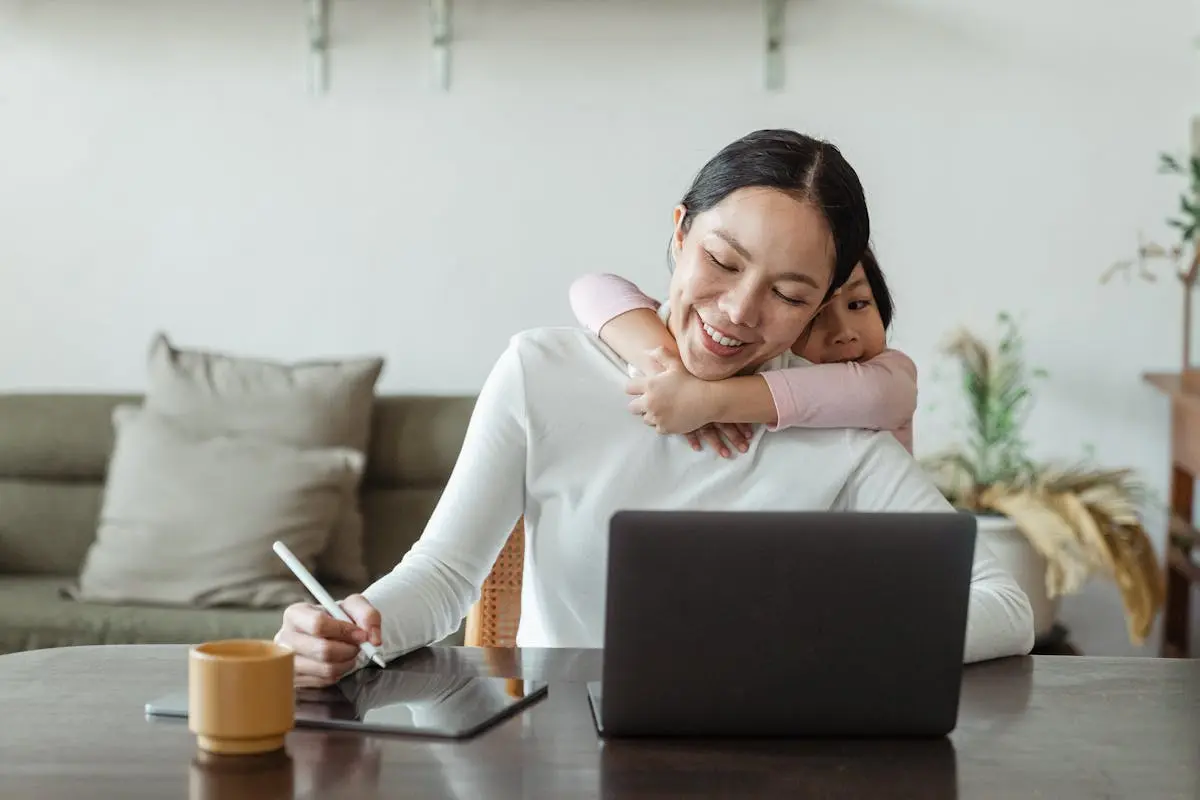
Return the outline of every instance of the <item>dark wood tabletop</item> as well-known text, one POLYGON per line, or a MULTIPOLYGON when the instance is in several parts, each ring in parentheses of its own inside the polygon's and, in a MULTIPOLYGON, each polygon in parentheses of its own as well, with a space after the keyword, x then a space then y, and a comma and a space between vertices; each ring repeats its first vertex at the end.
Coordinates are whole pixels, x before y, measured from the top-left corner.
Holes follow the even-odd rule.
POLYGON ((415 652, 392 669, 550 681, 548 697, 469 741, 442 741, 302 728, 289 734, 286 752, 275 757, 208 762, 199 756, 184 720, 146 718, 143 704, 159 695, 186 688, 186 646, 149 645, 69 648, 0 655, 0 798, 205 798, 271 800, 278 798, 709 798, 1054 798, 1120 798, 1196 800, 1200 795, 1200 661, 1040 656, 1001 660, 967 667, 958 728, 949 738, 927 741, 600 741, 595 732, 583 683, 600 676, 601 652, 584 650, 490 650, 439 648, 415 652))

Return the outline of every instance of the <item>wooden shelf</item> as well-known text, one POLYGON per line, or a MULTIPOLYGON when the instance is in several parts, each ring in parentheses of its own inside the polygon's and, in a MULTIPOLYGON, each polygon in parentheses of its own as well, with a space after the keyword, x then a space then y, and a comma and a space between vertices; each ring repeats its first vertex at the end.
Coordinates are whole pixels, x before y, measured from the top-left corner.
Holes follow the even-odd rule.
POLYGON ((1168 530, 1170 538, 1184 547, 1191 547, 1200 546, 1200 532, 1177 513, 1172 513, 1168 520, 1168 530))
POLYGON ((1172 643, 1164 643, 1161 649, 1161 656, 1167 658, 1188 658, 1187 653, 1183 649, 1172 643))
MULTIPOLYGON (((323 94, 328 91, 330 82, 330 13, 332 0, 306 0, 308 11, 309 87, 312 94, 323 94)), ((763 30, 763 86, 770 91, 782 90, 785 81, 784 52, 787 0, 762 0, 763 30)), ((429 39, 432 51, 435 85, 444 92, 450 88, 451 49, 453 42, 453 17, 452 0, 428 0, 429 39)))
POLYGON ((1191 560, 1190 554, 1177 547, 1171 546, 1167 555, 1168 566, 1179 573, 1190 583, 1200 583, 1200 566, 1191 560))
POLYGON ((1196 480, 1200 473, 1200 393, 1186 389, 1182 377, 1172 373, 1145 373, 1142 378, 1170 398, 1171 408, 1170 494, 1171 513, 1168 519, 1168 539, 1164 561, 1166 596, 1163 611, 1163 636, 1159 655, 1171 658, 1190 658, 1190 640, 1192 594, 1196 585, 1200 583, 1200 566, 1193 561, 1192 547, 1200 547, 1200 533, 1192 522, 1196 480))

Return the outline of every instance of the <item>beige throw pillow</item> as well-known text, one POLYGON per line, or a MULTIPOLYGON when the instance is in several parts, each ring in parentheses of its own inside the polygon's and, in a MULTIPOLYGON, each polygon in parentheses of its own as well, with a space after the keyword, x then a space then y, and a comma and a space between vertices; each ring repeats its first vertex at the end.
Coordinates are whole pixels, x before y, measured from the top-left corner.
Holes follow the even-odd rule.
MULTIPOLYGON (((149 381, 145 401, 146 408, 181 422, 203 434, 239 434, 268 439, 300 448, 344 447, 367 453, 376 386, 385 362, 375 357, 341 360, 318 360, 289 363, 176 347, 162 334, 155 335, 149 354, 149 381)), ((368 580, 363 549, 363 522, 356 492, 350 496, 317 563, 317 576, 326 581, 362 587, 368 580)))
POLYGON ((97 538, 85 558, 78 586, 67 591, 76 600, 197 606, 277 607, 311 598, 270 547, 275 540, 282 540, 312 570, 330 532, 361 476, 362 454, 347 448, 299 449, 278 443, 236 435, 201 436, 147 410, 122 405, 114 411, 115 445, 110 461, 97 538))

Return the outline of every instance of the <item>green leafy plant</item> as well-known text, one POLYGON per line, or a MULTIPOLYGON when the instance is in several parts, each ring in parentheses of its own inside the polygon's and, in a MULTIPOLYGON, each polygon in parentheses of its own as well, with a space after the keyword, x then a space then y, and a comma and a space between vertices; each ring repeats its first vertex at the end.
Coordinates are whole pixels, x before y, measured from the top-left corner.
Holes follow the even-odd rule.
POLYGON ((1159 174, 1171 174, 1183 177, 1187 180, 1187 188, 1179 197, 1179 208, 1178 215, 1167 219, 1165 224, 1180 231, 1180 245, 1184 248, 1193 244, 1200 229, 1200 156, 1193 156, 1185 162, 1168 153, 1160 153, 1159 174))
POLYGON ((932 463, 939 468, 951 467, 961 480, 949 492, 955 505, 979 511, 979 495, 992 485, 1020 480, 1037 469, 1029 458, 1023 430, 1033 399, 1031 380, 1046 377, 1044 369, 1027 369, 1024 359, 1024 343, 1018 326, 1010 314, 1002 312, 996 317, 1002 332, 995 349, 986 346, 969 331, 962 329, 953 334, 944 346, 944 352, 958 362, 963 399, 967 408, 966 441, 963 447, 937 457, 932 463))
POLYGON ((1178 197, 1178 210, 1165 219, 1165 225, 1178 231, 1178 241, 1168 247, 1153 241, 1148 241, 1140 234, 1136 257, 1118 260, 1101 275, 1100 283, 1106 283, 1119 272, 1130 274, 1136 262, 1138 278, 1152 283, 1158 280, 1146 262, 1153 260, 1169 261, 1172 266, 1172 271, 1184 286, 1184 368, 1190 367, 1189 335, 1191 320, 1191 290, 1200 274, 1200 247, 1197 240, 1200 235, 1200 155, 1183 158, 1163 151, 1159 156, 1158 173, 1176 176, 1185 180, 1185 187, 1178 197))
POLYGON ((966 329, 958 330, 947 342, 943 351, 957 362, 967 419, 965 444, 926 460, 924 464, 947 499, 960 510, 1008 517, 1047 563, 1046 586, 1050 598, 1077 592, 1092 574, 1105 573, 1119 586, 1125 606, 1129 637, 1135 643, 1143 643, 1163 602, 1163 579, 1154 549, 1140 521, 1139 508, 1146 495, 1129 470, 1099 470, 1083 464, 1063 467, 1033 462, 1022 432, 1033 402, 1032 381, 1047 374, 1025 364, 1023 339, 1013 316, 1001 312, 998 318, 1001 332, 997 345, 991 346, 966 329))

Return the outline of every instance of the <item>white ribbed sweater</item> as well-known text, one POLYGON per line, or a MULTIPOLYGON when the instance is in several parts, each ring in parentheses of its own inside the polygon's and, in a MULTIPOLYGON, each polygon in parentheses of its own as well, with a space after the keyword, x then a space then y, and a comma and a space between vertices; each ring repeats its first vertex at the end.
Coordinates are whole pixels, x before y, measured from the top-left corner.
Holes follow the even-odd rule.
MULTIPOLYGON (((747 453, 724 460, 710 450, 694 452, 683 436, 661 436, 628 411, 623 392, 628 366, 593 334, 573 328, 543 328, 514 335, 482 387, 455 469, 421 539, 393 570, 365 590, 364 595, 381 612, 384 655, 391 658, 446 637, 459 626, 519 516, 525 515, 526 555, 518 645, 602 648, 608 521, 615 511, 626 508, 646 509, 952 511, 920 467, 891 434, 851 429, 757 429, 747 453)), ((1028 599, 980 540, 976 547, 964 659, 968 662, 1028 652, 1033 644, 1032 614, 1028 599)), ((787 352, 761 369, 806 363, 787 352)))

